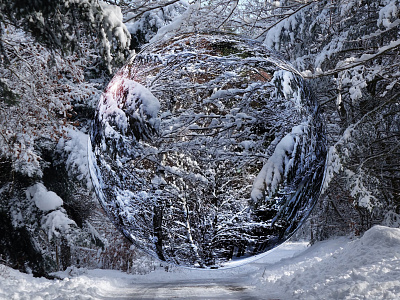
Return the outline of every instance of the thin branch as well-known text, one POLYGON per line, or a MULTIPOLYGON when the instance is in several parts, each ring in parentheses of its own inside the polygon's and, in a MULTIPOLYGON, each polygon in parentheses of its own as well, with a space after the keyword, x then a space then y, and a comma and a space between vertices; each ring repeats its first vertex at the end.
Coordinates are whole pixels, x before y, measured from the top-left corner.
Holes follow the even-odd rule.
MULTIPOLYGON (((137 18, 141 16, 145 13, 149 11, 150 11, 168 6, 180 1, 181 0, 171 0, 171 1, 161 4, 153 6, 148 7, 136 14, 132 17, 128 18, 129 19, 124 20, 124 23, 130 22, 132 20, 137 18)), ((126 11, 129 12, 135 10, 137 10, 137 8, 131 8, 133 9, 126 11)), ((142 8, 144 6, 143 4, 142 8)), ((141 8, 140 6, 139 9, 141 8)))
POLYGON ((236 9, 238 5, 239 1, 237 0, 235 1, 234 2, 234 7, 232 9, 230 13, 225 19, 217 28, 218 30, 221 27, 229 20, 233 13, 236 9))
POLYGON ((283 18, 279 20, 270 26, 266 29, 260 34, 256 37, 254 38, 256 39, 260 38, 262 36, 266 33, 271 29, 277 25, 291 16, 294 15, 301 10, 306 7, 314 3, 316 1, 310 1, 310 2, 303 5, 298 8, 292 13, 289 14, 283 18))
POLYGON ((304 76, 304 78, 310 79, 339 74, 337 73, 348 70, 364 64, 392 50, 397 49, 400 47, 400 40, 397 40, 397 41, 390 43, 394 45, 392 46, 385 46, 380 48, 381 50, 374 54, 369 54, 367 58, 363 59, 359 58, 357 62, 348 65, 343 67, 327 71, 323 73, 319 74, 314 74, 310 76, 304 76))

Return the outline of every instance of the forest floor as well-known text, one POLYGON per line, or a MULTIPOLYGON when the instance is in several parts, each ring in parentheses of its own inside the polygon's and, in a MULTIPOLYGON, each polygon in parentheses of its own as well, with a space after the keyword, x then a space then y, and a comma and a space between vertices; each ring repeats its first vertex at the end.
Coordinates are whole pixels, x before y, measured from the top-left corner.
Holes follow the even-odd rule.
POLYGON ((301 242, 287 242, 260 258, 242 266, 218 270, 192 270, 173 267, 167 273, 162 267, 146 275, 133 275, 111 270, 102 270, 70 269, 57 275, 64 279, 54 280, 34 277, 0 265, 0 299, 173 299, 379 299, 400 299, 400 229, 376 226, 360 237, 347 238, 343 237, 320 242, 310 246, 301 242))

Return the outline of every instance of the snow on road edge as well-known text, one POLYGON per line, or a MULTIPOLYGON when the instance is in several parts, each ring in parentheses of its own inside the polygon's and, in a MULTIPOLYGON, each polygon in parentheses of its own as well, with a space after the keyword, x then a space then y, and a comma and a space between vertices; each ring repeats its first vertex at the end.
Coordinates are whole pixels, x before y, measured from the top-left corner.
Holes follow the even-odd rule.
MULTIPOLYGON (((212 270, 206 271, 182 269, 174 269, 174 272, 166 272, 161 269, 146 275, 129 275, 121 272, 108 270, 83 270, 71 269, 67 272, 61 273, 67 278, 52 281, 42 278, 35 278, 0 265, 0 299, 103 299, 117 294, 121 296, 128 295, 135 289, 135 284, 166 282, 189 282, 193 285, 207 281, 221 279, 248 287, 262 299, 266 297, 270 299, 400 299, 400 229, 375 226, 358 239, 340 238, 317 243, 307 248, 304 243, 286 243, 279 249, 248 265, 226 270, 212 270)), ((183 297, 178 291, 176 297, 183 297)))

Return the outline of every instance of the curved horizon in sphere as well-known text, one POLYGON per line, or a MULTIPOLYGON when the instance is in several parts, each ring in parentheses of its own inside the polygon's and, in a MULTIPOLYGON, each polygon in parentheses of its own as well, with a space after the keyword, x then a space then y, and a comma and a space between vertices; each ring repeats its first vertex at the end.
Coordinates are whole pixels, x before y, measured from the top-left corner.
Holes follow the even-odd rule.
POLYGON ((258 42, 233 35, 214 33, 195 34, 191 33, 149 45, 134 57, 115 75, 100 98, 92 127, 89 149, 89 166, 95 189, 101 203, 110 218, 117 227, 134 245, 159 259, 179 266, 199 268, 218 268, 226 266, 233 260, 242 260, 263 253, 283 243, 298 229, 309 215, 319 196, 324 171, 325 151, 322 122, 319 117, 317 104, 299 72, 273 52, 258 42))

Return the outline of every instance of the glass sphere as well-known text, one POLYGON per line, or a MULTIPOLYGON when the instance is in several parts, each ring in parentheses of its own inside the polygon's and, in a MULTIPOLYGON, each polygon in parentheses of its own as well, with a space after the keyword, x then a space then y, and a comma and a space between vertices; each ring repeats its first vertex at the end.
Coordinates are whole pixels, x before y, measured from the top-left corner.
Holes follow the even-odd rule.
POLYGON ((218 268, 245 262, 247 258, 267 251, 286 241, 304 222, 318 198, 324 171, 325 153, 322 123, 318 115, 317 103, 300 73, 276 54, 258 42, 233 35, 215 33, 185 34, 185 35, 148 45, 128 62, 113 78, 99 100, 92 128, 89 149, 90 170, 96 192, 103 207, 113 222, 136 246, 161 260, 185 267, 218 268))

